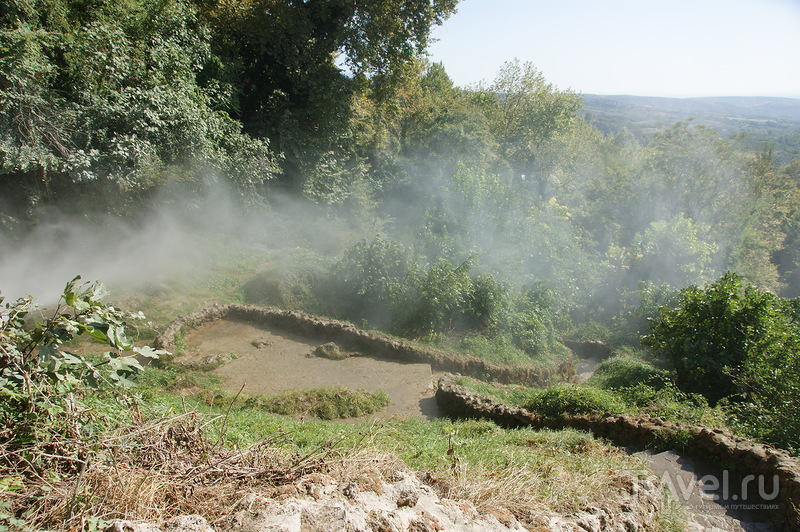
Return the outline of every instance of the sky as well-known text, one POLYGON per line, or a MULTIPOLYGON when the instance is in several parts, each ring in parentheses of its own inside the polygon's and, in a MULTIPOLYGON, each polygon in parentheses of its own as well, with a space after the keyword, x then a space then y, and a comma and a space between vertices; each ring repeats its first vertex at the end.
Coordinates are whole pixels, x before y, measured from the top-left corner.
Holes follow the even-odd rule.
POLYGON ((503 63, 512 60, 529 61, 558 89, 583 93, 678 97, 717 96, 778 96, 800 98, 800 0, 460 0, 458 12, 433 32, 434 43, 429 47, 431 61, 442 62, 456 85, 464 87, 483 82, 490 83, 503 63))

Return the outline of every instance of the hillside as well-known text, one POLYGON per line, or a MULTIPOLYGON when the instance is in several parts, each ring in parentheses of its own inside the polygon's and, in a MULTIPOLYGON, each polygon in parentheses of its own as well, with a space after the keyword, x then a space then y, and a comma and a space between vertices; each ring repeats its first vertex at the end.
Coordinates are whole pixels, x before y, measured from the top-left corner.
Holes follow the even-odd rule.
POLYGON ((662 127, 690 119, 695 123, 715 129, 725 137, 736 137, 744 148, 760 150, 766 145, 770 146, 779 163, 785 163, 800 155, 800 99, 767 97, 723 97, 673 98, 621 95, 607 95, 585 94, 583 98, 584 107, 581 112, 588 121, 606 133, 628 130, 641 140, 646 139, 662 127))

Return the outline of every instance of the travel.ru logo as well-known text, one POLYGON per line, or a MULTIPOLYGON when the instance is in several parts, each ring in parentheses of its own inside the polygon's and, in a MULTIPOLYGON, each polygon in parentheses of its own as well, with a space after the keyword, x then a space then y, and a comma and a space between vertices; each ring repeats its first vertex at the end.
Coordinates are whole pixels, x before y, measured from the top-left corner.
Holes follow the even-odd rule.
POLYGON ((710 501, 725 508, 756 509, 778 509, 778 504, 768 504, 778 498, 780 489, 778 475, 747 475, 740 480, 732 479, 728 470, 723 470, 721 476, 714 474, 707 474, 699 478, 689 478, 666 471, 661 476, 662 484, 669 489, 673 496, 689 508, 700 508, 710 501))

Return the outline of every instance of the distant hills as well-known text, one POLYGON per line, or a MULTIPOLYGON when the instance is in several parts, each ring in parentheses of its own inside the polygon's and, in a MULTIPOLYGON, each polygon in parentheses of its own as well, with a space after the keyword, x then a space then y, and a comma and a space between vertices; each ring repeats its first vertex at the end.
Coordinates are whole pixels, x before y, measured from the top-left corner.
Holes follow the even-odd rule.
POLYGON ((612 133, 627 129, 642 141, 659 130, 677 122, 692 119, 692 123, 708 126, 750 149, 762 150, 766 147, 772 150, 778 162, 784 163, 800 156, 800 99, 769 97, 719 97, 673 98, 620 95, 605 95, 583 94, 584 107, 582 113, 588 121, 606 133, 612 133))

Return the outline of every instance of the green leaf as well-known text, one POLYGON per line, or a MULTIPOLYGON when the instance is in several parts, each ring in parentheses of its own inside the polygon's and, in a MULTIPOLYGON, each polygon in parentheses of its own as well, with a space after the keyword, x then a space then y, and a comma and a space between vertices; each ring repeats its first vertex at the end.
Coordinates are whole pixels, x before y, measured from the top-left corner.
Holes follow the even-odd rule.
POLYGON ((143 346, 141 347, 133 347, 133 351, 138 355, 146 358, 153 359, 158 359, 162 355, 170 354, 165 350, 157 350, 149 346, 143 346))
POLYGON ((79 324, 78 327, 80 331, 84 332, 94 339, 100 342, 106 343, 111 341, 104 330, 91 325, 79 324))
POLYGON ((14 476, 10 476, 8 477, 0 478, 0 492, 9 493, 13 493, 21 491, 25 488, 24 479, 20 477, 14 476))

